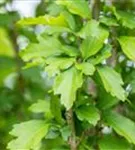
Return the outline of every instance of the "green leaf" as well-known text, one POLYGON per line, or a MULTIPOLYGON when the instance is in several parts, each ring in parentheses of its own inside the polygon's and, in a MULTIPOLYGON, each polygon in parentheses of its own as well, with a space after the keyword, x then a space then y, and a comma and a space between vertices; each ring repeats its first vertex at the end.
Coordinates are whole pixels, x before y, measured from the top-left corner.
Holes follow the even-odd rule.
POLYGON ((56 38, 52 37, 46 37, 38 36, 38 39, 39 43, 31 43, 25 48, 27 49, 22 50, 20 53, 21 56, 24 61, 28 61, 32 59, 43 57, 44 57, 44 58, 49 56, 52 55, 58 55, 62 53, 61 48, 61 44, 56 38))
POLYGON ((16 70, 16 64, 15 59, 14 59, 10 57, 5 56, 1 55, 3 56, 0 56, 0 85, 4 83, 4 80, 8 75, 16 70))
POLYGON ((88 2, 87 2, 84 0, 76 0, 72 1, 68 0, 62 0, 64 1, 61 0, 57 0, 56 3, 62 5, 66 6, 68 10, 72 13, 80 16, 84 18, 91 18, 91 16, 88 2))
POLYGON ((111 68, 110 68, 106 66, 107 67, 102 67, 98 68, 98 72, 100 76, 103 83, 104 87, 105 88, 107 92, 111 93, 112 96, 116 96, 119 99, 123 101, 125 101, 126 97, 125 96, 125 92, 121 85, 123 85, 124 84, 120 75, 111 68))
POLYGON ((69 126, 65 126, 61 129, 60 130, 61 134, 64 141, 67 141, 69 137, 70 137, 72 132, 69 126))
POLYGON ((72 64, 76 61, 75 60, 74 58, 62 57, 50 57, 46 60, 46 64, 49 66, 46 66, 45 70, 48 74, 49 76, 53 76, 58 73, 60 72, 60 70, 68 69, 71 65, 74 65, 72 64))
POLYGON ((118 114, 119 113, 113 112, 107 112, 105 113, 104 114, 104 118, 107 124, 111 126, 117 133, 118 134, 122 136, 126 139, 131 143, 135 144, 135 123, 131 120, 130 119, 118 114))
POLYGON ((45 34, 52 35, 58 33, 60 34, 66 32, 72 33, 72 29, 71 31, 70 29, 66 27, 56 26, 47 26, 45 31, 44 32, 45 34))
POLYGON ((91 57, 88 61, 94 65, 98 64, 105 60, 111 56, 111 52, 112 46, 108 44, 106 45, 105 46, 100 52, 100 53, 95 56, 91 57))
POLYGON ((116 19, 111 17, 102 16, 99 20, 100 22, 108 26, 119 26, 119 24, 118 24, 116 19))
POLYGON ((93 75, 95 71, 95 67, 90 63, 86 62, 79 64, 76 65, 77 69, 81 70, 83 74, 84 73, 86 75, 93 75))
POLYGON ((76 93, 77 89, 81 87, 83 81, 82 77, 82 73, 75 68, 71 67, 73 68, 71 68, 63 72, 56 77, 54 85, 54 94, 60 94, 61 96, 61 104, 63 104, 66 108, 67 110, 71 108, 73 104, 76 99, 76 93))
POLYGON ((66 20, 63 14, 58 15, 60 16, 54 17, 49 15, 41 16, 40 16, 36 18, 25 18, 17 22, 17 25, 37 25, 41 24, 45 25, 58 26, 68 27, 67 21, 66 20))
POLYGON ((50 112, 50 101, 44 100, 38 100, 37 103, 32 104, 29 108, 30 111, 36 113, 41 113, 50 112))
POLYGON ((94 55, 102 48, 104 40, 103 42, 102 39, 101 39, 94 37, 86 37, 88 38, 84 39, 82 43, 80 48, 82 55, 85 59, 89 58, 89 57, 94 55))
POLYGON ((116 11, 114 8, 113 12, 114 10, 114 14, 119 21, 121 21, 122 25, 125 27, 129 28, 130 29, 134 29, 135 27, 135 17, 133 13, 121 11, 116 11))
POLYGON ((100 39, 100 42, 101 40, 103 44, 104 42, 108 37, 109 36, 109 32, 105 29, 100 26, 98 21, 94 20, 90 20, 92 21, 88 21, 85 25, 85 26, 76 34, 82 38, 84 38, 84 39, 88 37, 93 37, 97 39, 100 39))
POLYGON ((61 106, 60 101, 57 97, 53 96, 50 101, 50 105, 51 113, 52 113, 54 117, 57 122, 57 123, 62 124, 63 124, 64 121, 63 120, 61 110, 61 106))
POLYGON ((125 140, 114 136, 108 135, 104 136, 99 142, 99 146, 100 150, 109 150, 111 147, 111 150, 130 150, 131 148, 131 147, 127 141, 125 141, 125 140))
POLYGON ((113 106, 117 104, 119 101, 116 97, 114 97, 109 93, 106 92, 105 89, 102 88, 102 87, 98 87, 100 88, 98 93, 98 97, 97 106, 101 109, 106 110, 104 109, 109 109, 113 106))
POLYGON ((81 106, 76 109, 76 113, 79 120, 83 121, 87 121, 91 124, 95 126, 99 120, 100 118, 100 116, 98 110, 92 105, 85 105, 81 106))
POLYGON ((14 49, 11 41, 6 30, 4 28, 0 28, 0 55, 9 56, 14 56, 14 49))
POLYGON ((41 141, 43 137, 45 137, 48 131, 49 125, 44 122, 45 121, 37 120, 30 120, 32 121, 28 121, 20 124, 14 125, 14 127, 12 131, 9 133, 12 135, 16 137, 17 137, 17 138, 13 140, 9 143, 7 148, 13 150, 21 149, 25 149, 29 150, 34 149, 38 146, 41 141))
POLYGON ((135 37, 125 36, 121 36, 118 40, 125 55, 130 59, 134 61, 135 61, 135 37))
POLYGON ((64 11, 62 14, 64 15, 68 24, 70 29, 75 30, 76 29, 76 25, 74 17, 67 11, 64 11))

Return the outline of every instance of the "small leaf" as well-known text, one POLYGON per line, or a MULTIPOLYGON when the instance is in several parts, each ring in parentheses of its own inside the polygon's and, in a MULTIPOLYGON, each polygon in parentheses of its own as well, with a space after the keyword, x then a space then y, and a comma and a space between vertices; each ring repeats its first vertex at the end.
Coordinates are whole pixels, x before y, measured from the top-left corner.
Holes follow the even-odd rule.
POLYGON ((14 140, 13 140, 9 143, 7 148, 13 150, 21 149, 25 149, 29 150, 34 149, 39 145, 43 137, 45 137, 48 131, 49 125, 44 122, 45 121, 37 120, 30 120, 32 121, 28 121, 20 124, 14 125, 14 127, 12 131, 9 133, 12 135, 16 137, 18 137, 14 140))
POLYGON ((84 73, 86 75, 93 75, 95 71, 95 68, 91 63, 85 62, 81 64, 78 64, 76 65, 77 69, 81 70, 83 74, 84 73))
POLYGON ((125 36, 121 36, 118 40, 125 55, 130 59, 134 61, 135 61, 135 37, 125 36))
POLYGON ((80 16, 84 18, 91 18, 90 10, 89 7, 88 2, 87 2, 84 0, 78 0, 70 1, 72 0, 67 0, 61 1, 63 0, 57 0, 56 3, 62 5, 66 6, 68 10, 72 13, 80 16))
POLYGON ((68 25, 64 16, 65 15, 60 14, 59 16, 55 17, 49 15, 41 16, 40 16, 36 18, 25 18, 17 22, 17 25, 37 25, 41 24, 45 25, 58 26, 68 27, 68 25))
POLYGON ((50 112, 50 102, 46 100, 38 100, 38 102, 33 104, 29 107, 29 110, 35 113, 41 113, 50 112))
POLYGON ((111 150, 130 150, 131 148, 130 144, 125 140, 118 137, 113 136, 109 135, 107 135, 103 137, 99 142, 99 146, 100 150, 109 150, 111 147, 111 150))
POLYGON ((107 112, 105 113, 104 114, 104 118, 107 124, 111 126, 117 133, 118 134, 122 136, 126 139, 131 143, 135 144, 135 123, 131 120, 130 119, 118 114, 119 113, 113 112, 107 112))
POLYGON ((76 113, 79 120, 83 121, 87 121, 91 124, 95 126, 97 123, 97 122, 100 118, 100 116, 98 110, 92 105, 85 105, 87 106, 84 105, 82 106, 81 106, 76 109, 76 113))
POLYGON ((54 85, 54 94, 61 94, 61 104, 63 104, 66 108, 67 110, 71 108, 73 104, 73 103, 76 99, 76 93, 77 89, 81 87, 83 81, 82 78, 82 73, 75 68, 73 68, 73 67, 63 72, 56 77, 54 85))
POLYGON ((98 72, 104 85, 104 89, 105 88, 107 92, 111 93, 112 96, 116 96, 119 99, 123 101, 125 101, 126 97, 125 96, 125 92, 121 85, 123 85, 123 82, 121 76, 111 68, 110 68, 106 66, 107 67, 104 67, 98 68, 98 72))

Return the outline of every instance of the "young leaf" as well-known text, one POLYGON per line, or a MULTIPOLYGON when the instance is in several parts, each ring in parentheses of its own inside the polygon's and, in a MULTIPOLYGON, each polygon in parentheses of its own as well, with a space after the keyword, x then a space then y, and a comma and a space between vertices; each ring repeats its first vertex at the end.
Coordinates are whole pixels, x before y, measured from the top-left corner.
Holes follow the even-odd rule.
POLYGON ((41 24, 46 25, 57 26, 68 27, 68 24, 63 14, 58 15, 60 16, 54 17, 49 15, 41 16, 40 16, 36 18, 25 18, 17 22, 17 25, 37 25, 41 24))
POLYGON ((118 40, 125 55, 130 59, 134 61, 135 61, 135 37, 125 36, 121 36, 118 40))
POLYGON ((46 136, 47 132, 48 132, 49 124, 47 124, 43 121, 39 120, 30 120, 32 121, 28 121, 20 124, 14 125, 14 127, 12 131, 9 133, 12 135, 16 137, 17 137, 17 138, 13 140, 9 143, 7 148, 13 150, 25 149, 29 150, 33 149, 32 150, 36 148, 39 144, 41 142, 42 138, 46 136))
POLYGON ((123 101, 125 101, 126 97, 125 96, 125 92, 121 85, 123 85, 123 82, 121 76, 111 68, 110 68, 106 66, 107 67, 104 67, 98 68, 98 72, 104 85, 104 89, 105 88, 107 92, 111 93, 112 96, 116 96, 119 99, 123 101))
POLYGON ((83 74, 84 73, 86 75, 93 75, 95 71, 95 68, 91 63, 85 62, 81 64, 78 64, 76 65, 77 69, 81 70, 83 74))
POLYGON ((68 10, 72 13, 80 16, 84 18, 91 18, 91 17, 90 11, 88 3, 84 0, 72 0, 74 1, 68 0, 62 0, 64 1, 61 0, 57 0, 56 3, 62 5, 66 6, 68 10))
POLYGON ((56 77, 54 85, 54 94, 60 94, 61 96, 61 104, 63 104, 66 108, 67 110, 71 108, 76 98, 76 93, 77 89, 81 87, 83 81, 82 77, 82 73, 75 68, 74 69, 73 67, 63 72, 56 77))
POLYGON ((83 121, 87 121, 91 124, 95 126, 97 123, 97 122, 100 118, 100 116, 98 110, 92 105, 84 105, 82 106, 81 106, 76 109, 76 113, 79 120, 83 121))
POLYGON ((131 148, 131 147, 127 141, 123 139, 113 136, 109 135, 105 135, 99 142, 99 146, 100 150, 109 150, 111 147, 111 150, 130 150, 131 148))
POLYGON ((113 112, 108 112, 104 113, 104 118, 107 124, 111 126, 118 134, 122 136, 126 139, 131 143, 135 144, 135 123, 131 120, 130 119, 118 114, 119 113, 113 112))

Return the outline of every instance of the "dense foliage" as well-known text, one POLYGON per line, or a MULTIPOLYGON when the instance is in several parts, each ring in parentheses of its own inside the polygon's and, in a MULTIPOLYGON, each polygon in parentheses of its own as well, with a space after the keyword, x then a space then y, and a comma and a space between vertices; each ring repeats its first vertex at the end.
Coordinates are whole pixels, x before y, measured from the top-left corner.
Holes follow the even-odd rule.
POLYGON ((6 10, 6 6, 7 2, 11 5, 12 1, 3 1, 0 5, 1 14, 0 15, 0 65, 1 69, 0 80, 0 111, 1 113, 0 132, 2 139, 0 142, 1 149, 5 149, 7 143, 7 149, 12 150, 98 150, 131 150, 135 149, 135 104, 134 100, 135 96, 135 71, 134 67, 135 55, 135 19, 134 15, 135 3, 129 0, 118 1, 112 0, 54 0, 46 1, 42 0, 36 10, 36 17, 30 18, 25 18, 21 19, 17 11, 6 10), (10 127, 15 124, 12 129, 10 127))

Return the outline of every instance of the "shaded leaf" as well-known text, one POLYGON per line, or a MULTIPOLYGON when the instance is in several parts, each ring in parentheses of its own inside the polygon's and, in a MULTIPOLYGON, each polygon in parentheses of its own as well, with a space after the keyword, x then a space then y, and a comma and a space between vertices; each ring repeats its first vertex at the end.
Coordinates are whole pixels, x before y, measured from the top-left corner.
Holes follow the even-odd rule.
POLYGON ((99 146, 100 150, 109 150, 111 147, 111 150, 130 150, 131 148, 131 147, 128 142, 123 139, 109 135, 105 135, 99 142, 99 146))
POLYGON ((82 106, 81 106, 76 109, 76 113, 79 120, 83 121, 87 121, 91 124, 95 126, 100 118, 100 116, 98 110, 92 105, 85 105, 87 106, 84 105, 82 106))

